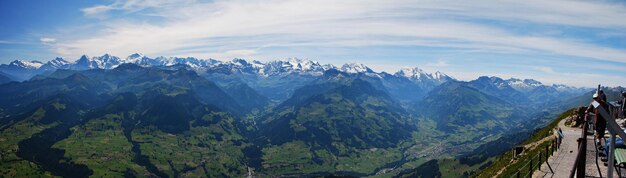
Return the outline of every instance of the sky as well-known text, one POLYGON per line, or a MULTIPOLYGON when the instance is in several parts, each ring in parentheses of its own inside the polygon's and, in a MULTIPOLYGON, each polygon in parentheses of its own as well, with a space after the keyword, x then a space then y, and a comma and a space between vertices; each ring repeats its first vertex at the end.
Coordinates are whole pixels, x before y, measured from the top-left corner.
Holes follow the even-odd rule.
POLYGON ((561 84, 592 87, 598 84, 613 86, 626 86, 626 1, 503 0, 499 1, 397 0, 343 0, 339 1, 321 0, 221 0, 207 1, 185 0, 116 0, 92 1, 76 0, 60 1, 35 0, 31 1, 0 1, 0 63, 8 63, 16 59, 47 61, 59 56, 73 62, 82 55, 100 56, 106 53, 122 57, 138 52, 150 57, 167 56, 210 58, 224 61, 239 58, 267 61, 296 57, 337 65, 354 62, 364 64, 377 71, 395 72, 404 67, 419 67, 428 72, 440 71, 460 80, 471 80, 481 76, 492 76, 536 79, 546 84, 561 84))

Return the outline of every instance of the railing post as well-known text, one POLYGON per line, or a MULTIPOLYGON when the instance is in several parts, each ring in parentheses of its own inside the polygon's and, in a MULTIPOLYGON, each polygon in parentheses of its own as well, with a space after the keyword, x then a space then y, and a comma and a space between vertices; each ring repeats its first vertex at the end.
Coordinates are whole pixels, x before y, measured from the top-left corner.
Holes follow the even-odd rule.
POLYGON ((608 166, 608 178, 612 178, 613 176, 613 172, 615 156, 615 150, 616 134, 615 136, 614 132, 609 132, 610 136, 610 147, 608 151, 609 151, 609 155, 607 155, 609 159, 608 160, 609 165, 608 166))
POLYGON ((529 172, 533 172, 533 159, 535 158, 531 158, 530 161, 529 172))
POLYGON ((579 144, 581 152, 581 159, 578 163, 578 167, 577 170, 578 172, 577 177, 582 178, 584 178, 586 173, 586 167, 585 169, 586 164, 586 160, 587 142, 587 133, 588 127, 586 126, 584 126, 583 130, 583 134, 581 139, 580 140, 579 144))
POLYGON ((557 139, 553 140, 552 150, 551 155, 553 155, 556 150, 557 146, 556 145, 556 140, 557 139))
POLYGON ((545 149, 546 155, 546 160, 547 162, 547 158, 549 154, 549 145, 546 145, 545 149))
MULTIPOLYGON (((542 160, 543 155, 541 151, 539 151, 539 156, 538 165, 538 169, 541 170, 541 166, 542 160)), ((547 158, 546 159, 547 161, 547 158)))
POLYGON ((516 174, 516 178, 520 178, 520 170, 518 170, 516 174))

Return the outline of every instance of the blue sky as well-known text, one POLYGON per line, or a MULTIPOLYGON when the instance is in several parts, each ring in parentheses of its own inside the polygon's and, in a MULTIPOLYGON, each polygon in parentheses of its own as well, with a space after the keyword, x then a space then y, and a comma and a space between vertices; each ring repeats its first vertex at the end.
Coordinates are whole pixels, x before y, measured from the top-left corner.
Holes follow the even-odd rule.
POLYGON ((188 56, 226 60, 242 58, 266 61, 293 57, 306 58, 324 63, 339 65, 349 62, 363 63, 378 71, 394 72, 403 67, 418 67, 430 72, 441 71, 461 80, 470 80, 483 75, 522 78, 533 78, 548 84, 557 83, 578 86, 592 86, 599 84, 613 86, 626 85, 626 3, 622 1, 520 1, 516 0, 463 2, 440 0, 399 0, 385 1, 353 0, 335 1, 325 0, 261 1, 251 0, 237 1, 156 0, 152 1, 132 0, 82 1, 0 1, 0 64, 19 59, 46 61, 58 56, 74 61, 82 54, 97 56, 107 53, 123 57, 135 52, 141 52, 148 56, 188 56))

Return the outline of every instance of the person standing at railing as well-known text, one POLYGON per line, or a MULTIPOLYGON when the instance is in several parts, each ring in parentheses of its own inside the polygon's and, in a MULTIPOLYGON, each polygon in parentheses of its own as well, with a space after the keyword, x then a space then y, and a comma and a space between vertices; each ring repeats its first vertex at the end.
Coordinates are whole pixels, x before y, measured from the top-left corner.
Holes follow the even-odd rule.
POLYGON ((621 99, 619 103, 620 105, 620 111, 622 115, 622 118, 626 118, 626 91, 622 91, 622 101, 621 99))
MULTIPOLYGON (((598 108, 594 108, 593 105, 590 104, 586 111, 586 113, 594 112, 595 113, 594 122, 594 129, 596 132, 596 146, 597 144, 599 150, 603 149, 601 142, 602 141, 605 134, 606 128, 606 119, 602 117, 599 113, 598 108)), ((605 100, 603 100, 599 93, 600 92, 598 92, 593 95, 593 99, 599 103, 601 107, 605 108, 605 109, 609 107, 605 100)))
MULTIPOLYGON (((602 89, 601 88, 598 92, 598 96, 601 97, 599 98, 605 102, 608 102, 607 97, 602 89)), ((609 108, 604 108, 607 109, 609 108)))

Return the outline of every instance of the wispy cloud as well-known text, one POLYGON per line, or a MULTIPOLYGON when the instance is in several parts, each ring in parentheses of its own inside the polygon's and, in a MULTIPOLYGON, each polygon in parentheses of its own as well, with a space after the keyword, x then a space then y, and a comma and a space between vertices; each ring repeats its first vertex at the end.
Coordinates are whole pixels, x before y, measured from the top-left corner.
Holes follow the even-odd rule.
POLYGON ((55 43, 56 41, 56 39, 54 38, 42 37, 41 39, 40 37, 40 42, 45 45, 51 45, 55 43))
POLYGON ((104 5, 99 5, 95 6, 82 9, 80 10, 83 12, 85 16, 98 17, 103 17, 104 13, 114 9, 112 6, 104 5))
POLYGON ((290 46, 326 46, 331 47, 393 45, 405 45, 468 49, 496 52, 513 53, 548 53, 592 58, 611 61, 626 62, 626 51, 589 43, 576 39, 566 39, 549 36, 520 35, 492 25, 458 21, 458 18, 489 19, 583 26, 592 26, 596 28, 626 28, 626 22, 614 19, 626 19, 625 7, 605 4, 566 1, 557 3, 540 1, 520 3, 517 1, 462 3, 443 1, 400 1, 384 2, 340 1, 218 1, 207 3, 195 3, 172 1, 131 1, 117 1, 108 5, 100 5, 83 9, 86 15, 100 14, 114 9, 132 12, 143 9, 154 9, 150 15, 163 16, 163 22, 156 24, 142 22, 116 21, 109 23, 96 35, 70 40, 58 46, 65 55, 77 55, 81 53, 98 53, 107 52, 123 54, 139 50, 149 53, 159 53, 188 48, 204 48, 208 51, 221 51, 290 46))
MULTIPOLYGON (((454 1, 428 0, 413 1, 409 0, 376 1, 372 0, 350 0, 342 1, 320 0, 316 1, 300 0, 289 1, 275 0, 219 0, 207 2, 198 2, 191 0, 170 1, 118 0, 110 4, 103 4, 81 9, 86 16, 107 16, 117 11, 138 16, 150 16, 150 21, 139 18, 119 19, 109 19, 102 21, 100 26, 94 27, 94 33, 57 40, 52 46, 59 55, 76 57, 82 54, 96 55, 107 53, 125 55, 138 51, 151 55, 193 56, 206 58, 259 57, 266 56, 267 49, 322 48, 342 48, 386 46, 392 47, 439 48, 475 53, 484 53, 514 55, 575 57, 626 64, 626 50, 622 47, 603 44, 574 36, 560 35, 565 28, 582 28, 597 34, 590 35, 623 34, 626 27, 626 15, 626 8, 624 4, 605 1, 541 1, 537 0, 525 1, 506 0, 495 3, 491 1, 477 1, 470 3, 454 1), (524 30, 527 26, 554 27, 556 32, 537 31, 529 32, 524 30)), ((448 66, 448 60, 428 64, 431 68, 448 66)), ((554 72, 553 66, 546 68, 534 68, 544 72, 554 72)))
POLYGON ((0 40, 0 44, 13 44, 15 43, 11 41, 1 40, 0 40))
POLYGON ((147 8, 155 8, 164 9, 169 8, 172 6, 179 6, 186 5, 195 1, 191 0, 116 0, 113 4, 100 5, 96 5, 91 7, 87 7, 82 9, 81 10, 85 16, 96 17, 108 17, 108 13, 114 10, 120 10, 130 12, 135 12, 143 10, 147 8))

